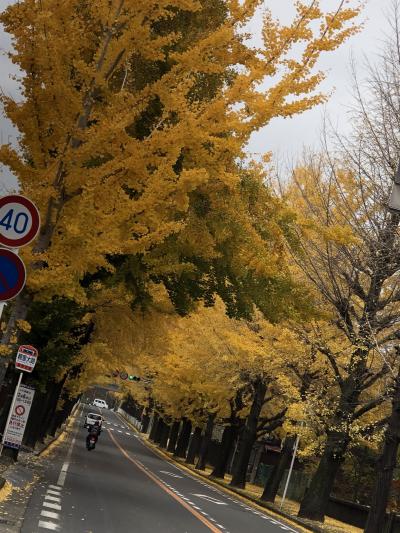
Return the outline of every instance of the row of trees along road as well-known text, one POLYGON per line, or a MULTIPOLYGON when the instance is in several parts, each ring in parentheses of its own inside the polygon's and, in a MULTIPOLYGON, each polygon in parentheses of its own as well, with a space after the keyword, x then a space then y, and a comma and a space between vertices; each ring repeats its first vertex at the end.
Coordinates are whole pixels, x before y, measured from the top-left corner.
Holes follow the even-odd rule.
POLYGON ((86 386, 123 366, 148 379, 130 387, 137 403, 155 416, 151 438, 203 468, 214 422, 224 423, 223 443, 213 475, 223 478, 234 442, 240 440, 231 485, 244 488, 251 450, 256 440, 270 433, 287 439, 280 463, 262 497, 273 501, 294 437, 301 432, 302 459, 317 463, 310 486, 300 507, 300 516, 322 521, 333 484, 347 453, 359 442, 381 451, 366 532, 377 531, 386 509, 398 443, 399 406, 398 319, 398 216, 388 212, 385 205, 399 158, 398 105, 399 78, 397 48, 390 43, 380 68, 372 72, 366 101, 360 95, 354 111, 354 133, 348 140, 337 135, 337 148, 304 157, 285 186, 275 192, 262 168, 243 162, 249 136, 276 117, 291 117, 326 100, 317 90, 324 75, 315 69, 321 53, 333 51, 358 30, 353 21, 359 10, 339 1, 334 11, 325 13, 317 1, 296 3, 294 19, 286 27, 265 12, 261 46, 252 49, 245 37, 245 25, 258 11, 262 1, 194 0, 98 0, 87 4, 70 0, 37 3, 25 0, 9 6, 0 18, 13 40, 12 59, 21 70, 19 102, 3 95, 4 112, 20 133, 19 148, 1 147, 0 160, 17 175, 22 191, 39 205, 44 220, 37 245, 22 252, 29 267, 28 288, 8 311, 2 339, 3 378, 17 341, 34 342, 44 356, 33 379, 47 405, 45 410, 33 409, 34 426, 26 434, 30 444, 55 427, 58 400, 78 395, 86 386), (193 427, 192 449, 185 455, 193 427))

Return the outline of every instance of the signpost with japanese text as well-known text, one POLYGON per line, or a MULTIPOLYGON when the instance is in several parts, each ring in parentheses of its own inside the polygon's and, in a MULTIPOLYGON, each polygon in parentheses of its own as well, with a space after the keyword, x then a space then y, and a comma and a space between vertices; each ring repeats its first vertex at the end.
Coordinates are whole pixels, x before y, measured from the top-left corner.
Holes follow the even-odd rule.
POLYGON ((35 366, 37 359, 38 355, 38 351, 33 346, 23 345, 19 347, 16 358, 15 365, 16 369, 28 372, 32 372, 35 366))
POLYGON ((15 400, 11 413, 3 438, 3 446, 16 449, 20 448, 25 430, 35 391, 34 389, 25 385, 20 385, 15 400))
POLYGON ((18 450, 21 444, 34 394, 34 389, 25 385, 21 385, 22 377, 24 372, 32 372, 36 363, 38 355, 37 349, 32 346, 26 345, 21 345, 18 350, 15 363, 16 369, 20 370, 18 381, 13 397, 6 424, 2 440, 2 446, 0 456, 4 446, 18 450), (18 445, 18 438, 20 441, 18 445))

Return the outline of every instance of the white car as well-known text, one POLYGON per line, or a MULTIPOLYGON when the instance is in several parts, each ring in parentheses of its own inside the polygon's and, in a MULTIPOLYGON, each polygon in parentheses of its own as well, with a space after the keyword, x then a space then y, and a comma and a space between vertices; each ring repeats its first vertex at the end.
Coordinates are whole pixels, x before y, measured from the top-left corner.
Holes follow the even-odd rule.
POLYGON ((101 430, 102 424, 103 419, 102 416, 97 413, 88 413, 86 416, 85 420, 84 425, 83 427, 88 428, 96 424, 100 426, 100 430, 101 430))
POLYGON ((100 399, 94 399, 93 404, 95 406, 101 408, 108 409, 108 405, 104 400, 100 399))

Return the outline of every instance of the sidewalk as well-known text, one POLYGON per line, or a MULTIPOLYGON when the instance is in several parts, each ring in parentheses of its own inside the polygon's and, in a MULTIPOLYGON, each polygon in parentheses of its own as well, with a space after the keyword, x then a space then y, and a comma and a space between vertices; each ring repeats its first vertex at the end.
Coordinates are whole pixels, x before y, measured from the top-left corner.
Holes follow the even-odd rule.
POLYGON ((46 461, 50 460, 49 456, 55 447, 60 445, 68 436, 71 429, 71 425, 75 419, 76 409, 74 414, 70 416, 67 423, 63 424, 55 437, 49 438, 32 451, 22 450, 18 455, 18 462, 9 464, 0 463, 0 531, 3 533, 19 533, 21 529, 26 508, 33 490, 34 484, 40 479, 42 469, 46 466, 46 461))

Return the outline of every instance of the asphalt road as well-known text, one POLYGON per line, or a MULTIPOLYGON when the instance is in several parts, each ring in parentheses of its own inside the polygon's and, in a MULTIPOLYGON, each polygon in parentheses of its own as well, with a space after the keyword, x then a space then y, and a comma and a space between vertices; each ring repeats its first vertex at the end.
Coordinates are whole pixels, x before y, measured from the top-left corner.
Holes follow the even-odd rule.
POLYGON ((95 450, 88 452, 85 446, 86 431, 82 426, 86 407, 79 411, 75 426, 69 439, 55 451, 42 479, 35 487, 24 518, 22 533, 43 533, 47 531, 59 531, 63 533, 206 533, 273 533, 297 530, 208 485, 160 457, 145 445, 133 430, 112 411, 103 411, 105 422, 95 450))

